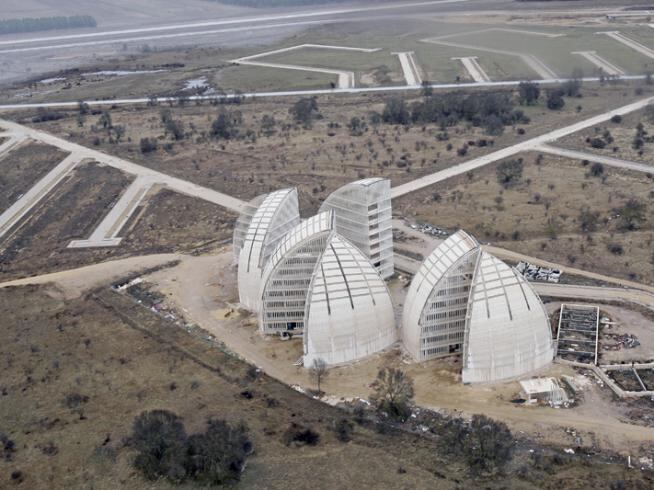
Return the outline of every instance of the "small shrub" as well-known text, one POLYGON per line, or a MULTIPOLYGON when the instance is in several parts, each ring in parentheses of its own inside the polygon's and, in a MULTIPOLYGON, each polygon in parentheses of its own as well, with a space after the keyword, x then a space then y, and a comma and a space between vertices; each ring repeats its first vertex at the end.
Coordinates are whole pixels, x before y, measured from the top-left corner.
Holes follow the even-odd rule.
POLYGON ((352 422, 344 418, 340 418, 335 424, 334 430, 336 433, 337 439, 342 442, 350 442, 353 431, 354 426, 353 426, 352 422))
POLYGON ((622 245, 615 243, 611 243, 607 245, 608 250, 613 254, 616 255, 620 255, 620 256, 624 254, 624 250, 622 246, 622 245))
POLYGON ((314 446, 318 444, 320 437, 319 433, 310 428, 299 425, 293 422, 283 435, 283 442, 288 446, 292 445, 298 446, 307 445, 314 446))

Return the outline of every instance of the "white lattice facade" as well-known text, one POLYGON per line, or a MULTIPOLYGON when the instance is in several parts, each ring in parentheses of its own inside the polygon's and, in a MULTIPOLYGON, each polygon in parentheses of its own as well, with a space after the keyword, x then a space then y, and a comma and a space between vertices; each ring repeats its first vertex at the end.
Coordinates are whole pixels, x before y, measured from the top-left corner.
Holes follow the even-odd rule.
POLYGON ((390 188, 390 180, 380 178, 368 178, 348 184, 331 193, 321 207, 321 211, 333 210, 335 214, 335 227, 337 232, 355 245, 374 265, 384 280, 394 274, 392 224, 392 214, 390 188))
POLYGON ((516 271, 492 255, 482 251, 477 264, 472 286, 466 323, 466 335, 464 348, 462 377, 464 383, 474 383, 491 382, 515 378, 545 367, 552 361, 554 354, 551 330, 547 313, 539 298, 525 278, 516 271))
POLYGON ((260 294, 262 306, 259 321, 261 331, 266 334, 287 332, 292 333, 303 333, 305 324, 306 299, 315 273, 316 265, 324 251, 329 237, 333 230, 333 215, 329 212, 316 215, 301 223, 290 231, 274 252, 264 272, 260 294))
POLYGON ((460 230, 439 245, 420 267, 413 280, 406 297, 402 325, 402 340, 405 348, 418 362, 459 352, 463 355, 462 379, 466 383, 493 382, 517 377, 546 366, 553 358, 552 336, 546 311, 538 297, 524 277, 494 256, 482 251, 476 240, 460 230))
POLYGON ((240 253, 244 245, 245 239, 249 226, 254 215, 266 196, 265 194, 256 197, 246 205, 235 222, 233 236, 233 253, 237 264, 240 253))
POLYGON ((369 260, 352 244, 334 230, 334 216, 332 212, 323 212, 303 222, 294 228, 277 247, 264 273, 261 295, 260 327, 263 333, 304 333, 304 364, 308 365, 320 357, 328 364, 337 364, 360 359, 386 348, 398 339, 390 296, 385 284, 369 260))
POLYGON ((239 297, 241 304, 253 311, 259 311, 260 299, 259 294, 263 272, 266 265, 275 248, 284 237, 286 233, 300 222, 297 192, 294 188, 277 191, 267 195, 251 219, 243 243, 238 262, 238 281, 239 297))
POLYGON ((476 240, 464 232, 460 231, 451 236, 431 253, 418 270, 411 284, 406 298, 403 319, 402 339, 406 350, 418 361, 424 361, 462 351, 464 337, 468 298, 474 270, 479 251, 479 245, 476 240))

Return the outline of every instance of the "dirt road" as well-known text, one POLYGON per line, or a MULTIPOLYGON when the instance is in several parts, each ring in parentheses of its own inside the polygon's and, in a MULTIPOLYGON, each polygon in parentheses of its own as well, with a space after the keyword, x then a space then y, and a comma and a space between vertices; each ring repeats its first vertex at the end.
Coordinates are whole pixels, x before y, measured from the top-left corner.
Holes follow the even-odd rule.
POLYGON ((134 272, 155 267, 181 259, 182 255, 174 254, 158 254, 152 255, 135 257, 105 262, 89 266, 47 274, 0 283, 0 288, 38 284, 45 284, 54 283, 67 299, 78 297, 94 288, 110 283, 134 272))

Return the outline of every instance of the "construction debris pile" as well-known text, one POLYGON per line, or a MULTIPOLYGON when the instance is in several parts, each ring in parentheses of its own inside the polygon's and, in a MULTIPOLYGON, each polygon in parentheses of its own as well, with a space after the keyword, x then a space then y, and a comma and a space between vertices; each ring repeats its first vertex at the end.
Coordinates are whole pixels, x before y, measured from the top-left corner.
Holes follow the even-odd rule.
POLYGON ((636 336, 632 334, 612 334, 608 333, 604 335, 606 339, 609 339, 615 342, 614 344, 603 344, 603 350, 610 351, 617 351, 623 348, 627 349, 631 349, 640 346, 640 342, 636 336))
POLYGON ((555 283, 559 283, 562 274, 560 270, 542 267, 537 266, 524 261, 522 261, 517 264, 516 268, 526 279, 534 281, 543 281, 555 283))
POLYGON ((409 226, 413 229, 432 236, 444 238, 451 234, 445 230, 433 225, 427 224, 410 224, 409 226))

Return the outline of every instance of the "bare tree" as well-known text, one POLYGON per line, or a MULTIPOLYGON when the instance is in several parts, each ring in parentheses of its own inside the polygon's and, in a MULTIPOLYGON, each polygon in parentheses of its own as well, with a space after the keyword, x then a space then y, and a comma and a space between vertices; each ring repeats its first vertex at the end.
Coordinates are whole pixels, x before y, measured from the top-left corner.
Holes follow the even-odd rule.
POLYGON ((320 396, 321 392, 320 386, 322 379, 328 375, 327 367, 327 363, 321 358, 314 359, 309 371, 311 378, 315 380, 317 384, 318 393, 320 396))
POLYGON ((410 404, 414 395, 413 380, 405 373, 402 370, 393 368, 383 368, 378 373, 377 378, 373 384, 374 392, 371 396, 371 401, 376 404, 377 409, 396 419, 403 421, 410 415, 410 404))

